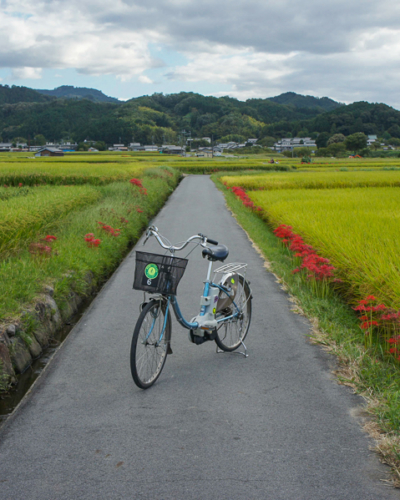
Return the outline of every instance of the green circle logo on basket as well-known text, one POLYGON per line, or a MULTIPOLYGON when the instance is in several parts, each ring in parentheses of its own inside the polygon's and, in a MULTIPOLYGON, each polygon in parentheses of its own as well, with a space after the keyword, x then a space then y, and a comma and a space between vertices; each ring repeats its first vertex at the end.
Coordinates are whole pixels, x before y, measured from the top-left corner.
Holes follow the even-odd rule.
POLYGON ((151 263, 147 265, 145 269, 145 276, 150 280, 156 279, 159 273, 159 269, 157 265, 152 263, 151 263))

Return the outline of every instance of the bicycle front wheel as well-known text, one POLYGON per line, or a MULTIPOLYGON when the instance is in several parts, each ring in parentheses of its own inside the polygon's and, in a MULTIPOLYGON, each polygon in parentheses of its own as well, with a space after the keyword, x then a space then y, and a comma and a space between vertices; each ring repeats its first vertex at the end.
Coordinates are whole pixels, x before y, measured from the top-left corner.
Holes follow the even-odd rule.
POLYGON ((152 386, 158 378, 165 364, 168 351, 168 346, 171 336, 171 318, 169 312, 167 314, 165 304, 161 301, 151 301, 143 308, 136 325, 133 335, 131 347, 130 361, 133 380, 139 388, 146 389, 152 386))
MULTIPOLYGON (((238 274, 239 278, 238 286, 234 300, 239 310, 239 313, 237 317, 224 321, 218 329, 215 341, 217 345, 221 350, 228 351, 233 351, 239 347, 247 335, 250 325, 252 309, 251 299, 252 299, 250 287, 244 277, 238 274)), ((221 319, 224 317, 229 317, 237 311, 236 307, 232 303, 230 306, 220 312, 217 319, 221 319)))

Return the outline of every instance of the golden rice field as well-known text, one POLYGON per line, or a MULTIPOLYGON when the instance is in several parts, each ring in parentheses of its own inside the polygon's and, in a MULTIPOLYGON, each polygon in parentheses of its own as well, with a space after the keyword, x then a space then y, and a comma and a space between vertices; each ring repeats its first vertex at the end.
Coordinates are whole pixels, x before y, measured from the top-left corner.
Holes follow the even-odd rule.
POLYGON ((85 184, 87 183, 99 185, 124 180, 128 180, 134 176, 140 176, 146 167, 147 168, 152 164, 139 163, 133 162, 125 164, 115 163, 95 163, 81 162, 73 163, 47 162, 34 160, 30 161, 10 163, 6 162, 0 162, 0 185, 18 186, 20 184, 32 186, 42 184, 85 184))
POLYGON ((362 298, 371 294, 389 306, 400 308, 400 189, 396 187, 368 187, 370 188, 326 189, 294 189, 247 192, 254 203, 263 209, 266 221, 274 227, 284 224, 292 226, 294 231, 302 235, 306 242, 314 247, 320 255, 329 258, 355 297, 362 298))
POLYGON ((273 172, 265 174, 246 176, 247 175, 221 177, 221 179, 224 184, 230 187, 239 186, 245 189, 254 190, 301 189, 326 189, 360 187, 371 187, 400 186, 400 171, 380 171, 355 171, 343 172, 329 171, 317 172, 313 171, 309 172, 291 172, 281 173, 273 172))

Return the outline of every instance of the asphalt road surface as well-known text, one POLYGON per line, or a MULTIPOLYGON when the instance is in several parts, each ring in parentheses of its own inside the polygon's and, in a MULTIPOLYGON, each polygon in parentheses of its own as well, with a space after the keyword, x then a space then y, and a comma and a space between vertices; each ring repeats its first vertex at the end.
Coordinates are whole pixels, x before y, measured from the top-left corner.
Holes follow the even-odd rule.
MULTIPOLYGON (((131 336, 138 315, 142 292, 132 290, 135 262, 134 251, 126 258, 66 340, 24 401, 0 431, 0 500, 54 500, 65 499, 228 500, 240 499, 301 500, 373 500, 400 499, 400 493, 384 484, 388 470, 369 448, 373 443, 362 430, 358 415, 362 400, 337 383, 331 374, 333 359, 306 340, 311 326, 304 318, 291 312, 292 305, 271 274, 264 269, 262 260, 225 206, 223 196, 206 176, 190 176, 185 178, 154 221, 162 234, 177 242, 201 231, 230 248, 229 260, 249 262, 248 274, 254 296, 252 325, 247 339, 249 358, 233 354, 217 354, 212 341, 199 346, 189 343, 186 331, 173 319, 172 350, 160 378, 147 392, 138 389, 131 378, 129 360, 131 336)), ((187 270, 178 288, 181 309, 188 321, 197 314, 208 262, 202 260, 200 248, 191 254, 187 270)), ((144 249, 161 253, 154 238, 144 249)))

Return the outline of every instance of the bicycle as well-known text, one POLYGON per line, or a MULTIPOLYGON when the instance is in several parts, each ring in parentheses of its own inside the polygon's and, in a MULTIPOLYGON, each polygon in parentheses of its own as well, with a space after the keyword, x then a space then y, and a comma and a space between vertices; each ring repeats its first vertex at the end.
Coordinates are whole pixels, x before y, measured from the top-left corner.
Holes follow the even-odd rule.
POLYGON ((151 225, 147 230, 143 246, 152 235, 170 255, 162 255, 136 251, 136 264, 133 288, 144 292, 144 299, 140 306, 141 312, 135 327, 131 344, 130 363, 133 380, 139 388, 146 389, 152 386, 160 375, 165 364, 167 355, 172 354, 171 343, 171 306, 175 314, 177 321, 185 328, 189 330, 189 340, 193 343, 199 345, 207 341, 215 341, 218 352, 232 352, 242 346, 245 351, 240 353, 247 357, 247 349, 244 342, 250 326, 252 307, 252 293, 245 275, 247 264, 239 263, 225 264, 214 271, 214 280, 210 280, 214 261, 224 262, 229 253, 228 248, 200 233, 189 238, 179 246, 173 246, 159 231, 157 227, 151 225), (196 240, 203 249, 201 255, 209 260, 207 275, 204 285, 204 290, 200 300, 200 313, 189 322, 183 316, 180 310, 177 297, 177 287, 184 273, 188 262, 187 258, 179 258, 174 255, 196 240), (214 282, 217 276, 221 276, 218 283, 214 282), (147 300, 146 294, 152 295, 147 300))

